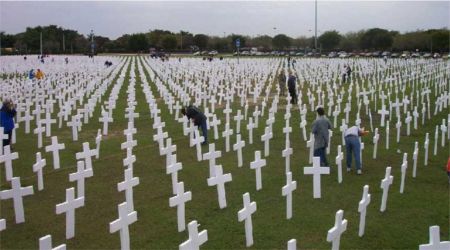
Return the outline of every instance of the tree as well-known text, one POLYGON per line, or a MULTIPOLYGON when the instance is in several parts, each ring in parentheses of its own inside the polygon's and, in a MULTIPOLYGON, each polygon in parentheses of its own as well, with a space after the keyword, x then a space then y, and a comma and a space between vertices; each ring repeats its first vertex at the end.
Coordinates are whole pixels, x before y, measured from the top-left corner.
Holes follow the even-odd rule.
POLYGON ((171 34, 164 34, 161 39, 161 43, 162 47, 166 50, 174 50, 177 46, 177 39, 175 35, 171 34))
POLYGON ((367 31, 362 35, 360 43, 361 47, 365 49, 380 49, 382 50, 390 48, 392 46, 394 33, 389 32, 388 30, 376 28, 374 28, 367 31))
POLYGON ((262 35, 264 36, 259 36, 249 40, 248 42, 249 46, 256 47, 260 50, 261 49, 264 51, 270 50, 272 47, 272 39, 271 37, 267 35, 262 35))
POLYGON ((324 50, 331 50, 336 49, 340 42, 342 37, 341 36, 337 31, 333 30, 334 31, 327 31, 322 34, 318 39, 318 43, 321 45, 324 50))
POLYGON ((129 38, 128 43, 128 47, 132 52, 147 51, 149 47, 149 44, 145 35, 146 34, 140 33, 136 34, 132 34, 129 38))
POLYGON ((200 49, 201 50, 205 49, 207 47, 209 38, 207 35, 201 34, 196 34, 193 38, 194 45, 198 46, 200 49))
POLYGON ((1 46, 4 48, 9 48, 14 47, 16 40, 15 36, 10 34, 5 34, 4 32, 0 32, 0 38, 1 46))
POLYGON ((290 46, 291 42, 289 37, 283 34, 277 34, 272 40, 272 44, 275 48, 280 50, 288 48, 290 46))

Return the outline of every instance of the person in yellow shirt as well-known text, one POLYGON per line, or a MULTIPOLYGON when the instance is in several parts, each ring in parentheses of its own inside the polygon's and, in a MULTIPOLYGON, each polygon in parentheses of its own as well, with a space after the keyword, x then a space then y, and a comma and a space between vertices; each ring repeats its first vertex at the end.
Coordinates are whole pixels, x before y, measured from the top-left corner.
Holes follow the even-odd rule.
POLYGON ((43 79, 45 75, 40 69, 37 69, 36 75, 35 75, 38 80, 43 79))

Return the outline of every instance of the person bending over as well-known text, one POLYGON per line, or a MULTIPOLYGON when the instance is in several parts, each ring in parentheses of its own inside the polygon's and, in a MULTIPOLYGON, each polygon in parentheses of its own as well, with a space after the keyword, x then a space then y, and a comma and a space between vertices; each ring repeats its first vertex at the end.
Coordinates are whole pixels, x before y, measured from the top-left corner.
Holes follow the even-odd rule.
POLYGON ((202 131, 202 135, 205 139, 202 145, 207 145, 208 143, 208 134, 207 136, 208 131, 207 130, 206 117, 202 111, 198 108, 192 105, 189 105, 189 106, 182 108, 181 113, 194 122, 194 125, 198 127, 202 131))

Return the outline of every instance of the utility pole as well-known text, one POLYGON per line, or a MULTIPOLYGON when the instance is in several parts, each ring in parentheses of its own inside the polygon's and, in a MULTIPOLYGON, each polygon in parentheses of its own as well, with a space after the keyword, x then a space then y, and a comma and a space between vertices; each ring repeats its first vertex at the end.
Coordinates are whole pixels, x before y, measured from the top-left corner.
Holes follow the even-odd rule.
POLYGON ((92 29, 90 34, 91 38, 91 54, 93 61, 94 59, 94 45, 95 47, 94 42, 94 34, 92 29))
POLYGON ((65 37, 63 32, 63 51, 65 54, 65 37))
POLYGON ((183 40, 182 31, 180 31, 180 50, 184 49, 183 48, 182 45, 183 47, 183 42, 182 38, 183 40))
POLYGON ((43 53, 42 38, 42 32, 41 30, 40 37, 40 54, 42 58, 43 53))
POLYGON ((314 37, 315 41, 315 51, 317 51, 317 0, 315 0, 315 39, 314 37))

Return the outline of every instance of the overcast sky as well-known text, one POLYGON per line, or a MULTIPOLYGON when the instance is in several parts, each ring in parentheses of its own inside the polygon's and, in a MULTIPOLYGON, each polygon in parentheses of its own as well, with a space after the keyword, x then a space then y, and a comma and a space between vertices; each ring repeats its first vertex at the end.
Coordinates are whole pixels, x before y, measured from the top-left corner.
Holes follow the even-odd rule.
MULTIPOLYGON (((204 1, 190 2, 118 2, 14 2, 0 1, 0 30, 13 34, 23 32, 28 27, 53 24, 78 31, 83 34, 88 34, 92 28, 95 34, 108 37, 114 39, 126 33, 146 32, 153 29, 164 29, 176 32, 182 30, 191 32, 195 34, 199 33, 222 36, 233 33, 254 36, 261 34, 273 35, 283 33, 293 37, 304 36, 312 36, 314 28, 314 1, 289 2, 229 2, 204 1)), ((329 30, 336 30, 342 33, 376 27, 403 32, 424 29, 449 27, 450 1, 444 1, 434 2, 428 1, 318 1, 318 33, 329 30)))

